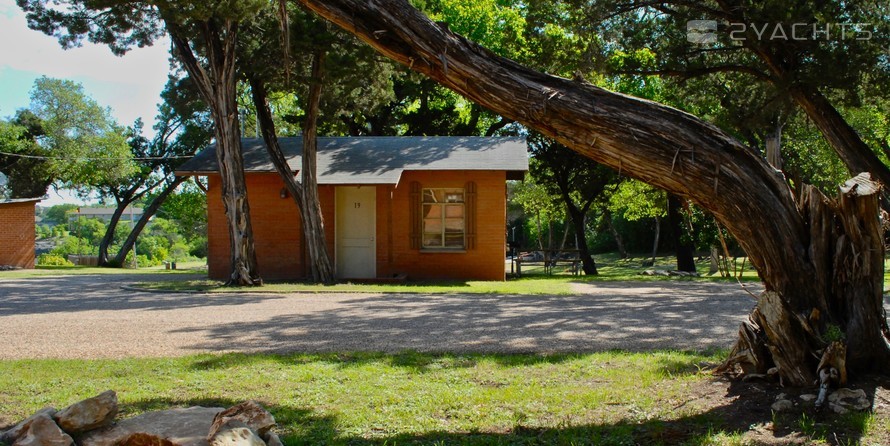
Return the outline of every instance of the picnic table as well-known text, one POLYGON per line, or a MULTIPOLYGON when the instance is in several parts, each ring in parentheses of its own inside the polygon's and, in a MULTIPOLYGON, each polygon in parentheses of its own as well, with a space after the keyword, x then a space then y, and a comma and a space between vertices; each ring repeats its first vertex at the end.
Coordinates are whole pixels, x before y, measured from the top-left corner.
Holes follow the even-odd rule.
POLYGON ((536 265, 543 266, 545 273, 549 275, 553 274, 554 269, 560 266, 567 266, 572 275, 579 275, 581 268, 580 252, 576 249, 565 249, 561 250, 529 251, 520 252, 514 259, 516 275, 522 277, 522 265, 536 265))

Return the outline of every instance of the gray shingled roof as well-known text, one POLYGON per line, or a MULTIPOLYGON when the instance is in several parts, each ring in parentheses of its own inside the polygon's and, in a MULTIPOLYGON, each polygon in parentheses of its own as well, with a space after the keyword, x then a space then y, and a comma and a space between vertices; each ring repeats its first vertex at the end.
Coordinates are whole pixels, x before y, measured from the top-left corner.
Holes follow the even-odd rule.
MULTIPOLYGON (((319 137, 317 168, 319 184, 397 184, 404 170, 506 170, 511 178, 520 178, 528 169, 528 159, 525 140, 521 138, 487 137, 319 137)), ((261 138, 244 138, 242 142, 245 172, 276 172, 261 138)), ((215 145, 211 145, 177 169, 176 175, 205 175, 218 172, 215 145)), ((302 137, 279 138, 279 142, 292 170, 296 173, 301 166, 302 137)))

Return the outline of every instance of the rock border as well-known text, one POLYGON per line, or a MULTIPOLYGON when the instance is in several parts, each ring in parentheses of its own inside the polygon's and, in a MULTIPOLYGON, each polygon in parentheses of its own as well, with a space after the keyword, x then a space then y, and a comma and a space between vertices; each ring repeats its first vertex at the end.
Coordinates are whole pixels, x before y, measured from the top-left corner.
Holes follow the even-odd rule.
POLYGON ((167 446, 282 446, 280 439, 272 429, 276 424, 274 417, 255 401, 248 401, 226 409, 222 408, 193 407, 151 412, 117 422, 115 418, 119 412, 117 394, 111 389, 94 397, 83 400, 58 411, 51 407, 45 408, 0 434, 0 443, 12 446, 142 446, 146 445, 167 446))

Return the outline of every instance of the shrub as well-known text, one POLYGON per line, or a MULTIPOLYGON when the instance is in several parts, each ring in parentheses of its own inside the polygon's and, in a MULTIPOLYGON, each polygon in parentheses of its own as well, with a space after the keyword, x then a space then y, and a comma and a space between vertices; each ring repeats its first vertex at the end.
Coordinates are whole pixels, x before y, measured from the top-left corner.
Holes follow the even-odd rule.
POLYGON ((74 265, 63 256, 49 253, 45 253, 40 255, 37 259, 37 264, 43 266, 72 266, 74 265))

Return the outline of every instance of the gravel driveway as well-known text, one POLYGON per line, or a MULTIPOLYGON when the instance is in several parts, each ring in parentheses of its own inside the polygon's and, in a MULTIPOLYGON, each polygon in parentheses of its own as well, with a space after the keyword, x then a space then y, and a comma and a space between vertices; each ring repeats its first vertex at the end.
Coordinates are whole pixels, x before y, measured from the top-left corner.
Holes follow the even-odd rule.
POLYGON ((403 350, 466 352, 585 352, 619 348, 631 350, 662 349, 700 349, 731 346, 739 324, 754 305, 754 299, 736 284, 677 282, 601 283, 577 286, 577 296, 408 295, 404 294, 265 294, 221 295, 132 292, 119 289, 122 284, 152 280, 152 276, 103 275, 0 279, 0 358, 104 358, 185 355, 199 352, 378 351, 395 352, 403 350))

